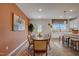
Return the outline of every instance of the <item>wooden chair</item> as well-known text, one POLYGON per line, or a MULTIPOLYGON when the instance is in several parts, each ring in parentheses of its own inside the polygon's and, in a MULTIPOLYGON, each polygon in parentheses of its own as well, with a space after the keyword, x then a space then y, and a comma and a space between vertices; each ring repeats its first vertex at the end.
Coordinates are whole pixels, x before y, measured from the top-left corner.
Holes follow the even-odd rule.
POLYGON ((51 49, 50 46, 51 34, 48 34, 49 38, 48 41, 49 49, 51 49))
POLYGON ((35 57, 35 53, 45 53, 46 51, 46 57, 47 55, 47 40, 34 40, 33 43, 34 48, 33 46, 34 55, 35 57))
POLYGON ((51 35, 50 33, 46 34, 43 34, 48 37, 49 37, 47 44, 48 44, 49 48, 50 49, 51 49, 50 45, 51 35))
POLYGON ((33 46, 33 41, 31 35, 27 35, 28 41, 29 43, 28 50, 32 44, 33 46))

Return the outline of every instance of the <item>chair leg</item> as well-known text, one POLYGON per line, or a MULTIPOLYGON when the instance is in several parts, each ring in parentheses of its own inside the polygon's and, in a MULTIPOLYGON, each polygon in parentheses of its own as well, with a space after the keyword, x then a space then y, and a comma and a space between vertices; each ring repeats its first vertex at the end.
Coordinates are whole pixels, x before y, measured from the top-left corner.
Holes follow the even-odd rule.
POLYGON ((35 56, 35 51, 33 51, 33 56, 35 56))
POLYGON ((47 57, 47 53, 46 51, 46 55, 47 57))
POLYGON ((61 37, 59 35, 59 44, 61 41, 61 37))
POLYGON ((49 49, 51 49, 50 44, 49 42, 49 49))
POLYGON ((79 41, 78 43, 78 52, 79 50, 79 41))
POLYGON ((33 53, 33 56, 35 56, 35 53, 33 53))
POLYGON ((71 49, 73 49, 73 40, 71 40, 71 49))
POLYGON ((29 44, 28 49, 29 51, 30 46, 29 44))

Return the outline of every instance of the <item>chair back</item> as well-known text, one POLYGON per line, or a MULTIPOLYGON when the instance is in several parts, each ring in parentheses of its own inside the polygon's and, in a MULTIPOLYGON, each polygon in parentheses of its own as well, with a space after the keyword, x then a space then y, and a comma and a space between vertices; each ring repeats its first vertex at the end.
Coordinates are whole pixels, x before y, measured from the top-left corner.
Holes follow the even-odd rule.
POLYGON ((34 40, 33 45, 34 43, 34 51, 47 51, 47 40, 34 40))
POLYGON ((31 35, 27 35, 28 40, 29 44, 33 41, 31 35))

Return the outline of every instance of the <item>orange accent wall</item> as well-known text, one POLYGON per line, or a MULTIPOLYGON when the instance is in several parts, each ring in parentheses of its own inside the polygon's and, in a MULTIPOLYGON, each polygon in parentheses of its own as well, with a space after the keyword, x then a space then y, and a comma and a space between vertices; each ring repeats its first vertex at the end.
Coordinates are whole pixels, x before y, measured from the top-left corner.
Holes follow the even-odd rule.
POLYGON ((9 4, 5 3, 7 4, 0 4, 0 53, 4 53, 4 55, 6 55, 16 48, 17 47, 24 41, 26 40, 26 36, 28 31, 27 29, 28 22, 29 20, 27 16, 18 8, 16 4, 9 4), (17 32, 19 31, 16 32, 12 31, 12 13, 14 13, 18 15, 18 16, 22 16, 25 21, 26 27, 26 29, 23 31, 17 32), (7 45, 9 49, 8 50, 6 49, 7 45))

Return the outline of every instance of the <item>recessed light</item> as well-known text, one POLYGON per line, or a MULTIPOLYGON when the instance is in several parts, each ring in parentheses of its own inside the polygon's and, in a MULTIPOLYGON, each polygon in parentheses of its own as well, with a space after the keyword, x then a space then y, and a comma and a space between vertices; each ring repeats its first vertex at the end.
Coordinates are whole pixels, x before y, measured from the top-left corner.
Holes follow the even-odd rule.
POLYGON ((70 9, 72 10, 68 10, 72 12, 74 10, 70 9))
POLYGON ((40 12, 43 10, 40 8, 37 10, 40 12))

